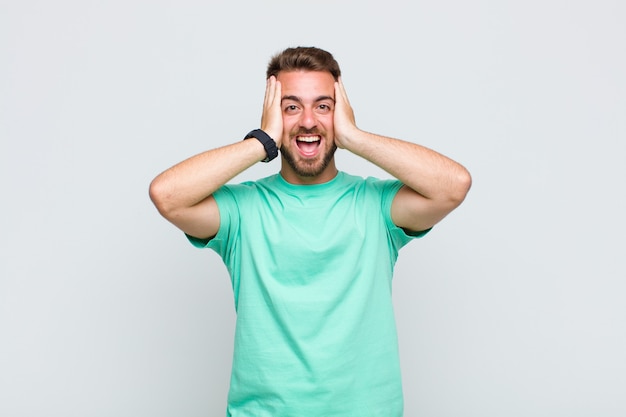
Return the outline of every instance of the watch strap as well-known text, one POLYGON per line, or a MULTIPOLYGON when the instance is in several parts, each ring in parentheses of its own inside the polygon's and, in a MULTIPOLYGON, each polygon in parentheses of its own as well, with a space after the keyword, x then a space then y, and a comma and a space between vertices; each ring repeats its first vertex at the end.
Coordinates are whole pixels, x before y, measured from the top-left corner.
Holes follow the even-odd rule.
POLYGON ((267 133, 260 129, 256 129, 251 131, 245 136, 244 140, 252 138, 255 138, 261 142, 266 152, 267 156, 262 162, 268 162, 274 159, 278 156, 278 149, 276 143, 267 133))

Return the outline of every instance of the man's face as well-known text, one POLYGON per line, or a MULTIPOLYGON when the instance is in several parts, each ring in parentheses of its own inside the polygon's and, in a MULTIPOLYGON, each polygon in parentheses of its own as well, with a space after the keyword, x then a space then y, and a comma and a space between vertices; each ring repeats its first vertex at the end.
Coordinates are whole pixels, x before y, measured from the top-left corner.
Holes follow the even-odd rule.
POLYGON ((333 126, 334 104, 334 78, 330 73, 314 71, 292 71, 278 73, 277 80, 281 82, 282 93, 283 137, 281 147, 281 153, 283 157, 283 165, 281 171, 285 179, 291 182, 324 182, 333 178, 336 173, 333 156, 336 149, 333 126))

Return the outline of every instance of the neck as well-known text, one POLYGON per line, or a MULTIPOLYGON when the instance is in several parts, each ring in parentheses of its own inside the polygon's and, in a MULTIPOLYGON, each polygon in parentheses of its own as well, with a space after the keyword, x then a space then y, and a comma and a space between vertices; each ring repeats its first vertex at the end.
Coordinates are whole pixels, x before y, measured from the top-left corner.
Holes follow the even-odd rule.
POLYGON ((284 180, 295 185, 312 185, 325 183, 330 181, 335 178, 338 172, 336 167, 334 157, 328 164, 323 171, 316 175, 309 176, 299 174, 295 171, 283 159, 282 163, 280 173, 284 180))

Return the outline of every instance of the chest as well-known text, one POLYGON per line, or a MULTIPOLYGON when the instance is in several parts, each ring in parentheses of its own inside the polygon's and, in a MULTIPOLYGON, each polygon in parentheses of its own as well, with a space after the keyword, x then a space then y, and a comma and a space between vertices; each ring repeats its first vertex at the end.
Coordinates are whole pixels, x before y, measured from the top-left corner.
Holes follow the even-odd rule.
POLYGON ((278 198, 241 217, 242 249, 258 262, 262 262, 261 258, 271 260, 270 264, 275 265, 280 271, 311 275, 320 274, 330 274, 334 271, 343 270, 349 265, 356 265, 368 256, 374 256, 381 246, 386 246, 385 226, 379 203, 359 195, 345 194, 332 199, 318 199, 278 198))

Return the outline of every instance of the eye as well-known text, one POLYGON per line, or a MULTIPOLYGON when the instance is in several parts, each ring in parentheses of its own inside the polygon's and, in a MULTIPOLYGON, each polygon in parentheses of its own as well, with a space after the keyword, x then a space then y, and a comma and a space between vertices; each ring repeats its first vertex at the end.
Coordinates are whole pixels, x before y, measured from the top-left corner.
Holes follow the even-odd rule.
POLYGON ((294 113, 298 112, 299 108, 298 106, 294 104, 291 104, 284 107, 284 111, 287 113, 294 113))
POLYGON ((323 113, 327 113, 331 111, 332 109, 332 108, 329 104, 323 103, 322 103, 317 106, 318 112, 323 113))

